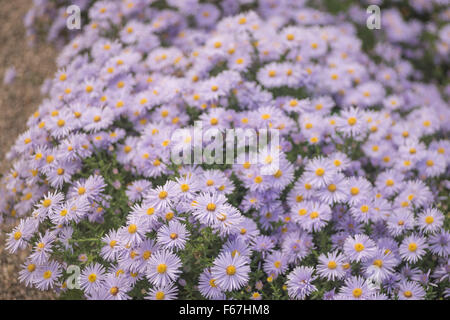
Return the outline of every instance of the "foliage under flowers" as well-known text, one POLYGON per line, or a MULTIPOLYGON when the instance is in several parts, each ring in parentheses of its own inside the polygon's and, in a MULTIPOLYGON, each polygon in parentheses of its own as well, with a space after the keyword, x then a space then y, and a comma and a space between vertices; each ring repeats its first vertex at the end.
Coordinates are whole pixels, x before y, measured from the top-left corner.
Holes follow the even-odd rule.
MULTIPOLYGON (((29 130, 19 137, 9 155, 14 167, 2 180, 0 208, 4 220, 20 219, 6 241, 11 254, 28 247, 34 248, 18 278, 26 284, 45 290, 52 288, 67 298, 109 299, 147 298, 152 299, 262 299, 434 299, 448 297, 449 252, 448 207, 449 109, 437 85, 418 81, 416 70, 396 52, 379 50, 365 52, 356 26, 339 17, 307 6, 301 1, 224 1, 219 3, 199 3, 195 1, 90 1, 84 29, 63 48, 58 61, 60 69, 46 85, 48 97, 28 122, 29 130), (177 166, 170 160, 171 151, 192 140, 192 127, 195 120, 201 120, 205 128, 230 128, 277 129, 281 138, 280 165, 271 175, 261 175, 261 170, 271 166, 271 154, 265 149, 259 150, 265 163, 253 164, 177 166), (67 288, 69 265, 81 265, 80 289, 67 288), (182 141, 172 139, 173 131, 184 128, 182 141)), ((398 30, 387 29, 387 41, 398 45, 398 30)))

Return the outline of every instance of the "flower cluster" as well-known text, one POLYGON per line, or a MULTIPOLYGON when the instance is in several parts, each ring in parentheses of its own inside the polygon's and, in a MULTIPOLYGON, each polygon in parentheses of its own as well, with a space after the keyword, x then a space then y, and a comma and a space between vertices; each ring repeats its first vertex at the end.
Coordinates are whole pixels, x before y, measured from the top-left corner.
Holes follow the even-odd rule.
POLYGON ((18 277, 25 285, 88 299, 174 299, 178 298, 237 299, 422 299, 448 296, 450 236, 443 200, 448 199, 449 122, 450 110, 437 85, 414 80, 414 68, 402 58, 380 61, 364 51, 355 26, 328 13, 306 6, 303 1, 258 1, 251 11, 241 11, 250 1, 226 0, 216 4, 185 0, 96 1, 88 8, 89 23, 63 48, 58 58, 59 71, 44 86, 47 97, 28 121, 28 130, 19 136, 8 156, 14 167, 3 177, 0 189, 0 212, 4 221, 19 219, 15 228, 8 234, 7 249, 13 254, 24 248, 32 249, 18 277), (275 161, 268 149, 257 150, 263 163, 239 162, 232 164, 179 164, 172 162, 171 153, 193 140, 194 121, 201 121, 205 129, 271 129, 279 132, 278 166, 269 174, 263 171, 275 161), (82 266, 75 288, 68 280, 71 265, 82 266))

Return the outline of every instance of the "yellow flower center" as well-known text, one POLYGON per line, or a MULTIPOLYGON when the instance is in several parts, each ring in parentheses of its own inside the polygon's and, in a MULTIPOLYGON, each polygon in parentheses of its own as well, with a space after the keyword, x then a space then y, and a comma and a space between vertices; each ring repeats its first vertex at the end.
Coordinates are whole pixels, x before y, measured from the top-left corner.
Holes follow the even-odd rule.
POLYGON ((263 180, 261 176, 258 176, 254 178, 254 182, 258 184, 262 182, 263 180))
POLYGON ((373 262, 373 266, 374 265, 378 267, 381 268, 383 264, 382 260, 378 259, 377 259, 373 262))
POLYGON ((110 291, 111 295, 115 296, 116 295, 118 294, 119 290, 119 288, 115 286, 111 288, 110 291))
POLYGON ((348 120, 348 124, 352 126, 356 124, 357 120, 355 117, 350 117, 348 120))
POLYGON ((327 265, 328 268, 331 269, 336 269, 337 265, 335 261, 329 261, 327 265))
POLYGON ((313 211, 312 213, 311 211, 310 217, 311 219, 315 219, 319 217, 319 213, 315 211, 313 211))
POLYGON ((363 207, 362 205, 360 209, 361 211, 361 212, 365 213, 369 211, 369 207, 367 205, 363 205, 363 207))
POLYGON ((322 168, 318 168, 315 172, 316 175, 319 176, 323 176, 325 172, 326 171, 322 168))
POLYGON ((362 243, 357 243, 354 245, 354 249, 358 252, 362 252, 360 251, 364 250, 365 247, 364 246, 362 243))
POLYGON ((161 274, 166 272, 167 269, 167 265, 165 264, 159 264, 157 267, 157 272, 161 274))
POLYGON ((168 212, 165 216, 166 220, 170 221, 173 217, 174 215, 174 213, 172 212, 168 212))
POLYGON ((355 298, 359 298, 362 294, 362 289, 358 288, 355 288, 352 292, 352 293, 355 298))
POLYGON ((327 189, 331 192, 335 192, 337 188, 335 184, 331 184, 329 185, 328 185, 327 189))
POLYGON ((415 252, 417 249, 417 244, 412 242, 412 244, 411 242, 408 246, 408 250, 411 252, 415 252))
POLYGON ((52 203, 53 202, 49 199, 45 199, 42 204, 43 204, 44 207, 49 207, 52 203))
POLYGON ((148 260, 151 256, 151 252, 148 250, 144 251, 144 252, 142 256, 144 260, 148 260))
POLYGON ((97 277, 96 274, 93 273, 88 276, 88 280, 92 283, 95 282, 97 277))
POLYGON ((232 265, 229 265, 226 269, 226 271, 227 275, 231 276, 235 274, 236 272, 236 267, 232 265))
POLYGON ((403 293, 406 298, 408 298, 412 297, 412 292, 408 290, 403 293))
POLYGON ((274 175, 275 178, 280 178, 282 175, 282 171, 281 170, 277 170, 277 171, 274 175))
POLYGON ((425 218, 425 222, 428 224, 432 224, 434 222, 434 218, 432 216, 428 216, 425 218))
POLYGON ((207 210, 210 211, 215 211, 216 207, 217 206, 213 203, 209 203, 207 206, 207 210))
POLYGON ((128 228, 128 232, 131 234, 135 233, 137 230, 137 226, 135 224, 131 224, 128 228))
POLYGON ((163 192, 162 190, 159 194, 159 198, 161 199, 164 199, 168 196, 168 192, 163 190, 163 192))

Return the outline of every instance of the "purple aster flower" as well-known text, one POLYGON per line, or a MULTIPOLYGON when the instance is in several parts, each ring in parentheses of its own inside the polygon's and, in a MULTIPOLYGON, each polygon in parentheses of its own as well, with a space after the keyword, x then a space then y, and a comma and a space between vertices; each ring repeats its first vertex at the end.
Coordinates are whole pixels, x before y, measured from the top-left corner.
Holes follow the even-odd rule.
POLYGON ((132 183, 132 184, 128 186, 126 192, 127 196, 130 201, 134 202, 138 201, 142 199, 146 191, 147 190, 151 188, 151 182, 150 182, 146 180, 137 180, 132 183))
POLYGON ((263 235, 260 235, 255 238, 254 244, 252 248, 256 251, 262 253, 264 259, 265 254, 272 252, 275 246, 275 241, 271 237, 263 235))
POLYGON ((52 214, 57 210, 64 200, 64 195, 61 193, 56 192, 52 193, 49 192, 45 198, 41 201, 33 215, 39 219, 39 221, 42 221, 47 215, 52 214))
POLYGON ((130 298, 127 293, 131 290, 131 284, 127 276, 126 277, 123 273, 116 272, 112 273, 105 274, 105 280, 104 284, 99 291, 105 291, 106 295, 106 299, 111 300, 129 300, 130 298))
POLYGON ((293 299, 302 300, 313 292, 317 291, 317 287, 311 283, 318 277, 313 276, 314 268, 310 267, 299 266, 294 269, 287 277, 287 286, 289 297, 293 299))
POLYGON ((148 294, 145 298, 145 299, 152 300, 175 300, 177 297, 178 292, 178 288, 172 283, 170 283, 164 286, 159 286, 151 288, 148 294))
POLYGON ((434 208, 429 208, 418 215, 417 219, 419 227, 421 230, 427 233, 434 233, 440 230, 444 223, 444 215, 438 210, 434 208))
POLYGON ((430 247, 429 248, 431 252, 440 256, 445 257, 449 255, 450 251, 450 232, 446 230, 442 230, 442 231, 433 235, 429 236, 428 241, 430 247))
POLYGON ((160 250, 160 251, 153 253, 149 259, 146 273, 147 277, 151 283, 157 286, 164 286, 176 280, 179 276, 181 264, 181 260, 178 256, 171 252, 166 250, 160 250))
POLYGON ((315 202, 310 202, 309 210, 309 214, 303 216, 302 222, 301 220, 300 226, 307 231, 317 232, 326 226, 328 222, 331 218, 331 210, 329 205, 313 201, 315 202))
POLYGON ((320 157, 311 160, 306 164, 305 171, 305 178, 309 180, 312 186, 316 188, 319 188, 327 186, 331 183, 333 177, 337 172, 336 168, 329 159, 320 157))
POLYGON ((408 262, 407 264, 402 267, 400 271, 400 275, 403 280, 410 280, 417 281, 419 280, 421 275, 421 271, 419 268, 411 266, 408 262))
POLYGON ((363 263, 363 270, 367 278, 379 283, 386 279, 395 272, 394 268, 398 265, 399 261, 392 252, 385 252, 385 250, 379 249, 375 255, 371 258, 367 260, 363 263))
POLYGON ((169 221, 168 225, 164 225, 158 230, 158 234, 157 236, 159 244, 169 249, 182 250, 185 246, 185 244, 188 239, 190 233, 186 229, 185 225, 177 221, 169 221))
POLYGON ((369 181, 362 177, 351 177, 347 179, 348 195, 349 196, 347 200, 349 204, 353 204, 359 201, 363 201, 367 199, 372 197, 372 187, 369 181))
POLYGON ((288 233, 285 237, 281 245, 283 254, 287 257, 289 263, 294 263, 299 261, 309 254, 314 248, 313 238, 311 234, 303 231, 294 231, 288 233))
POLYGON ((267 275, 273 278, 275 278, 279 275, 285 273, 288 267, 288 265, 286 257, 281 251, 275 251, 269 255, 265 258, 263 268, 267 275))
POLYGON ((230 253, 226 253, 226 252, 221 254, 215 259, 213 267, 211 269, 211 273, 218 287, 225 291, 231 291, 236 290, 241 288, 248 282, 250 269, 247 258, 241 255, 236 255, 233 257, 230 253))
POLYGON ((19 225, 14 228, 10 234, 9 232, 6 244, 6 249, 11 253, 15 253, 19 249, 25 249, 28 244, 29 239, 32 237, 34 231, 32 225, 25 220, 20 220, 19 225))
POLYGON ((150 231, 141 223, 141 219, 139 217, 131 216, 128 219, 127 225, 122 227, 118 230, 119 238, 121 243, 127 246, 132 245, 136 245, 142 242, 145 237, 145 233, 150 231))
POLYGON ((196 219, 208 225, 212 225, 216 224, 220 212, 222 211, 226 212, 226 208, 224 208, 225 202, 226 204, 226 199, 224 195, 217 193, 202 193, 194 199, 192 203, 193 210, 193 214, 196 219))
POLYGON ((260 232, 258 228, 256 223, 251 219, 243 216, 243 220, 240 225, 238 237, 247 242, 253 242, 254 238, 259 235, 260 235, 260 232))
POLYGON ((120 238, 118 232, 114 230, 111 230, 110 232, 101 239, 103 243, 107 244, 106 245, 102 247, 100 254, 105 260, 112 261, 115 259, 119 251, 121 250, 119 240, 120 242, 120 238))
POLYGON ((387 220, 387 228, 389 232, 392 236, 398 236, 404 233, 409 230, 412 230, 416 224, 413 213, 408 209, 398 209, 390 214, 387 220))
POLYGON ((220 211, 218 211, 216 224, 212 225, 213 230, 218 231, 220 235, 227 236, 225 235, 237 234, 240 232, 242 223, 244 221, 243 217, 239 211, 239 210, 230 205, 226 204, 222 206, 220 211))
POLYGON ((24 282, 26 287, 30 286, 35 282, 37 274, 37 270, 38 266, 30 261, 28 260, 21 266, 22 268, 20 272, 19 271, 19 276, 18 278, 20 282, 24 282))
POLYGON ((366 260, 372 258, 376 253, 377 246, 374 241, 370 239, 367 235, 363 234, 357 234, 352 237, 349 236, 346 240, 344 244, 344 252, 347 257, 352 261, 357 261, 366 260))
POLYGON ((96 264, 91 264, 84 269, 80 275, 79 282, 80 280, 80 286, 85 292, 89 294, 93 292, 93 291, 97 291, 104 285, 105 271, 104 267, 98 263, 94 263, 96 264))
POLYGON ((421 285, 417 282, 413 281, 402 281, 399 286, 399 290, 397 295, 399 300, 423 300, 425 297, 426 292, 425 291, 421 285))
POLYGON ((386 196, 390 196, 394 194, 400 190, 403 184, 404 176, 399 172, 395 170, 391 169, 381 173, 377 176, 376 185, 382 194, 386 196))
POLYGON ((33 252, 30 256, 31 261, 37 265, 41 265, 47 262, 49 258, 52 251, 52 245, 56 238, 54 234, 48 231, 47 230, 43 237, 41 234, 40 237, 38 241, 37 241, 33 252))
POLYGON ((37 288, 41 290, 46 290, 53 287, 55 283, 62 274, 61 267, 59 263, 55 261, 50 261, 40 265, 36 271, 36 275, 34 279, 34 282, 37 288))
POLYGON ((344 269, 341 267, 344 263, 344 257, 336 251, 325 254, 321 254, 318 258, 319 262, 316 268, 318 274, 323 278, 333 281, 336 279, 340 279, 344 277, 345 273, 344 269))
POLYGON ((400 255, 405 261, 414 263, 420 259, 425 255, 426 251, 425 251, 428 247, 427 243, 425 238, 418 235, 412 234, 404 239, 401 244, 399 248, 400 255))
POLYGON ((199 280, 198 289, 203 296, 208 299, 216 299, 220 300, 225 298, 225 295, 222 290, 218 287, 216 283, 216 279, 214 278, 213 277, 209 268, 206 268, 200 275, 199 280))
POLYGON ((337 130, 343 133, 347 136, 352 136, 354 137, 360 135, 364 132, 366 128, 363 122, 361 109, 355 108, 350 108, 341 112, 341 114, 337 121, 337 130))
POLYGON ((344 175, 340 173, 336 173, 331 179, 329 184, 317 191, 317 195, 319 199, 323 202, 327 203, 329 205, 340 202, 344 202, 347 198, 347 191, 348 187, 347 184, 347 180, 344 175))
POLYGON ((145 196, 145 201, 149 203, 153 207, 157 210, 162 209, 162 210, 170 208, 178 196, 179 192, 178 188, 176 183, 172 181, 167 181, 164 186, 159 186, 154 189, 151 189, 145 196))
POLYGON ((337 298, 347 300, 370 300, 376 292, 374 286, 362 277, 356 276, 345 279, 345 285, 340 289, 339 294, 337 298))

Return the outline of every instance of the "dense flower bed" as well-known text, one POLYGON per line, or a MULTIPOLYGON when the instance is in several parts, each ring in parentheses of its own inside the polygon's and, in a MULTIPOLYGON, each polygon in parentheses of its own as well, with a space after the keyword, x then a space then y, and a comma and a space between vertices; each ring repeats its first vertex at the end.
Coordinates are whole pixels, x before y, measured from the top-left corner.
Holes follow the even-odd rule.
MULTIPOLYGON (((344 18, 308 6, 302 1, 223 1, 219 4, 194 1, 169 1, 129 0, 86 2, 82 6, 88 12, 83 29, 64 46, 58 59, 59 71, 43 88, 48 97, 28 121, 28 130, 19 137, 7 157, 14 162, 12 170, 4 176, 0 190, 0 209, 3 221, 20 220, 8 236, 7 248, 12 254, 29 246, 33 250, 18 277, 25 285, 60 292, 62 297, 96 299, 204 299, 435 299, 449 296, 448 165, 450 146, 448 138, 450 110, 441 93, 443 86, 421 81, 413 64, 404 59, 397 28, 409 35, 409 24, 380 30, 390 36, 373 51, 364 51, 358 28, 344 18), (257 164, 238 157, 233 164, 174 164, 172 153, 194 140, 194 124, 200 121, 204 130, 215 129, 223 133, 230 129, 276 130, 280 137, 279 149, 259 148, 257 164), (71 285, 72 265, 80 266, 79 289, 71 285)), ((202 149, 211 141, 204 136, 202 149)), ((212 144, 223 148, 223 141, 212 144)))

